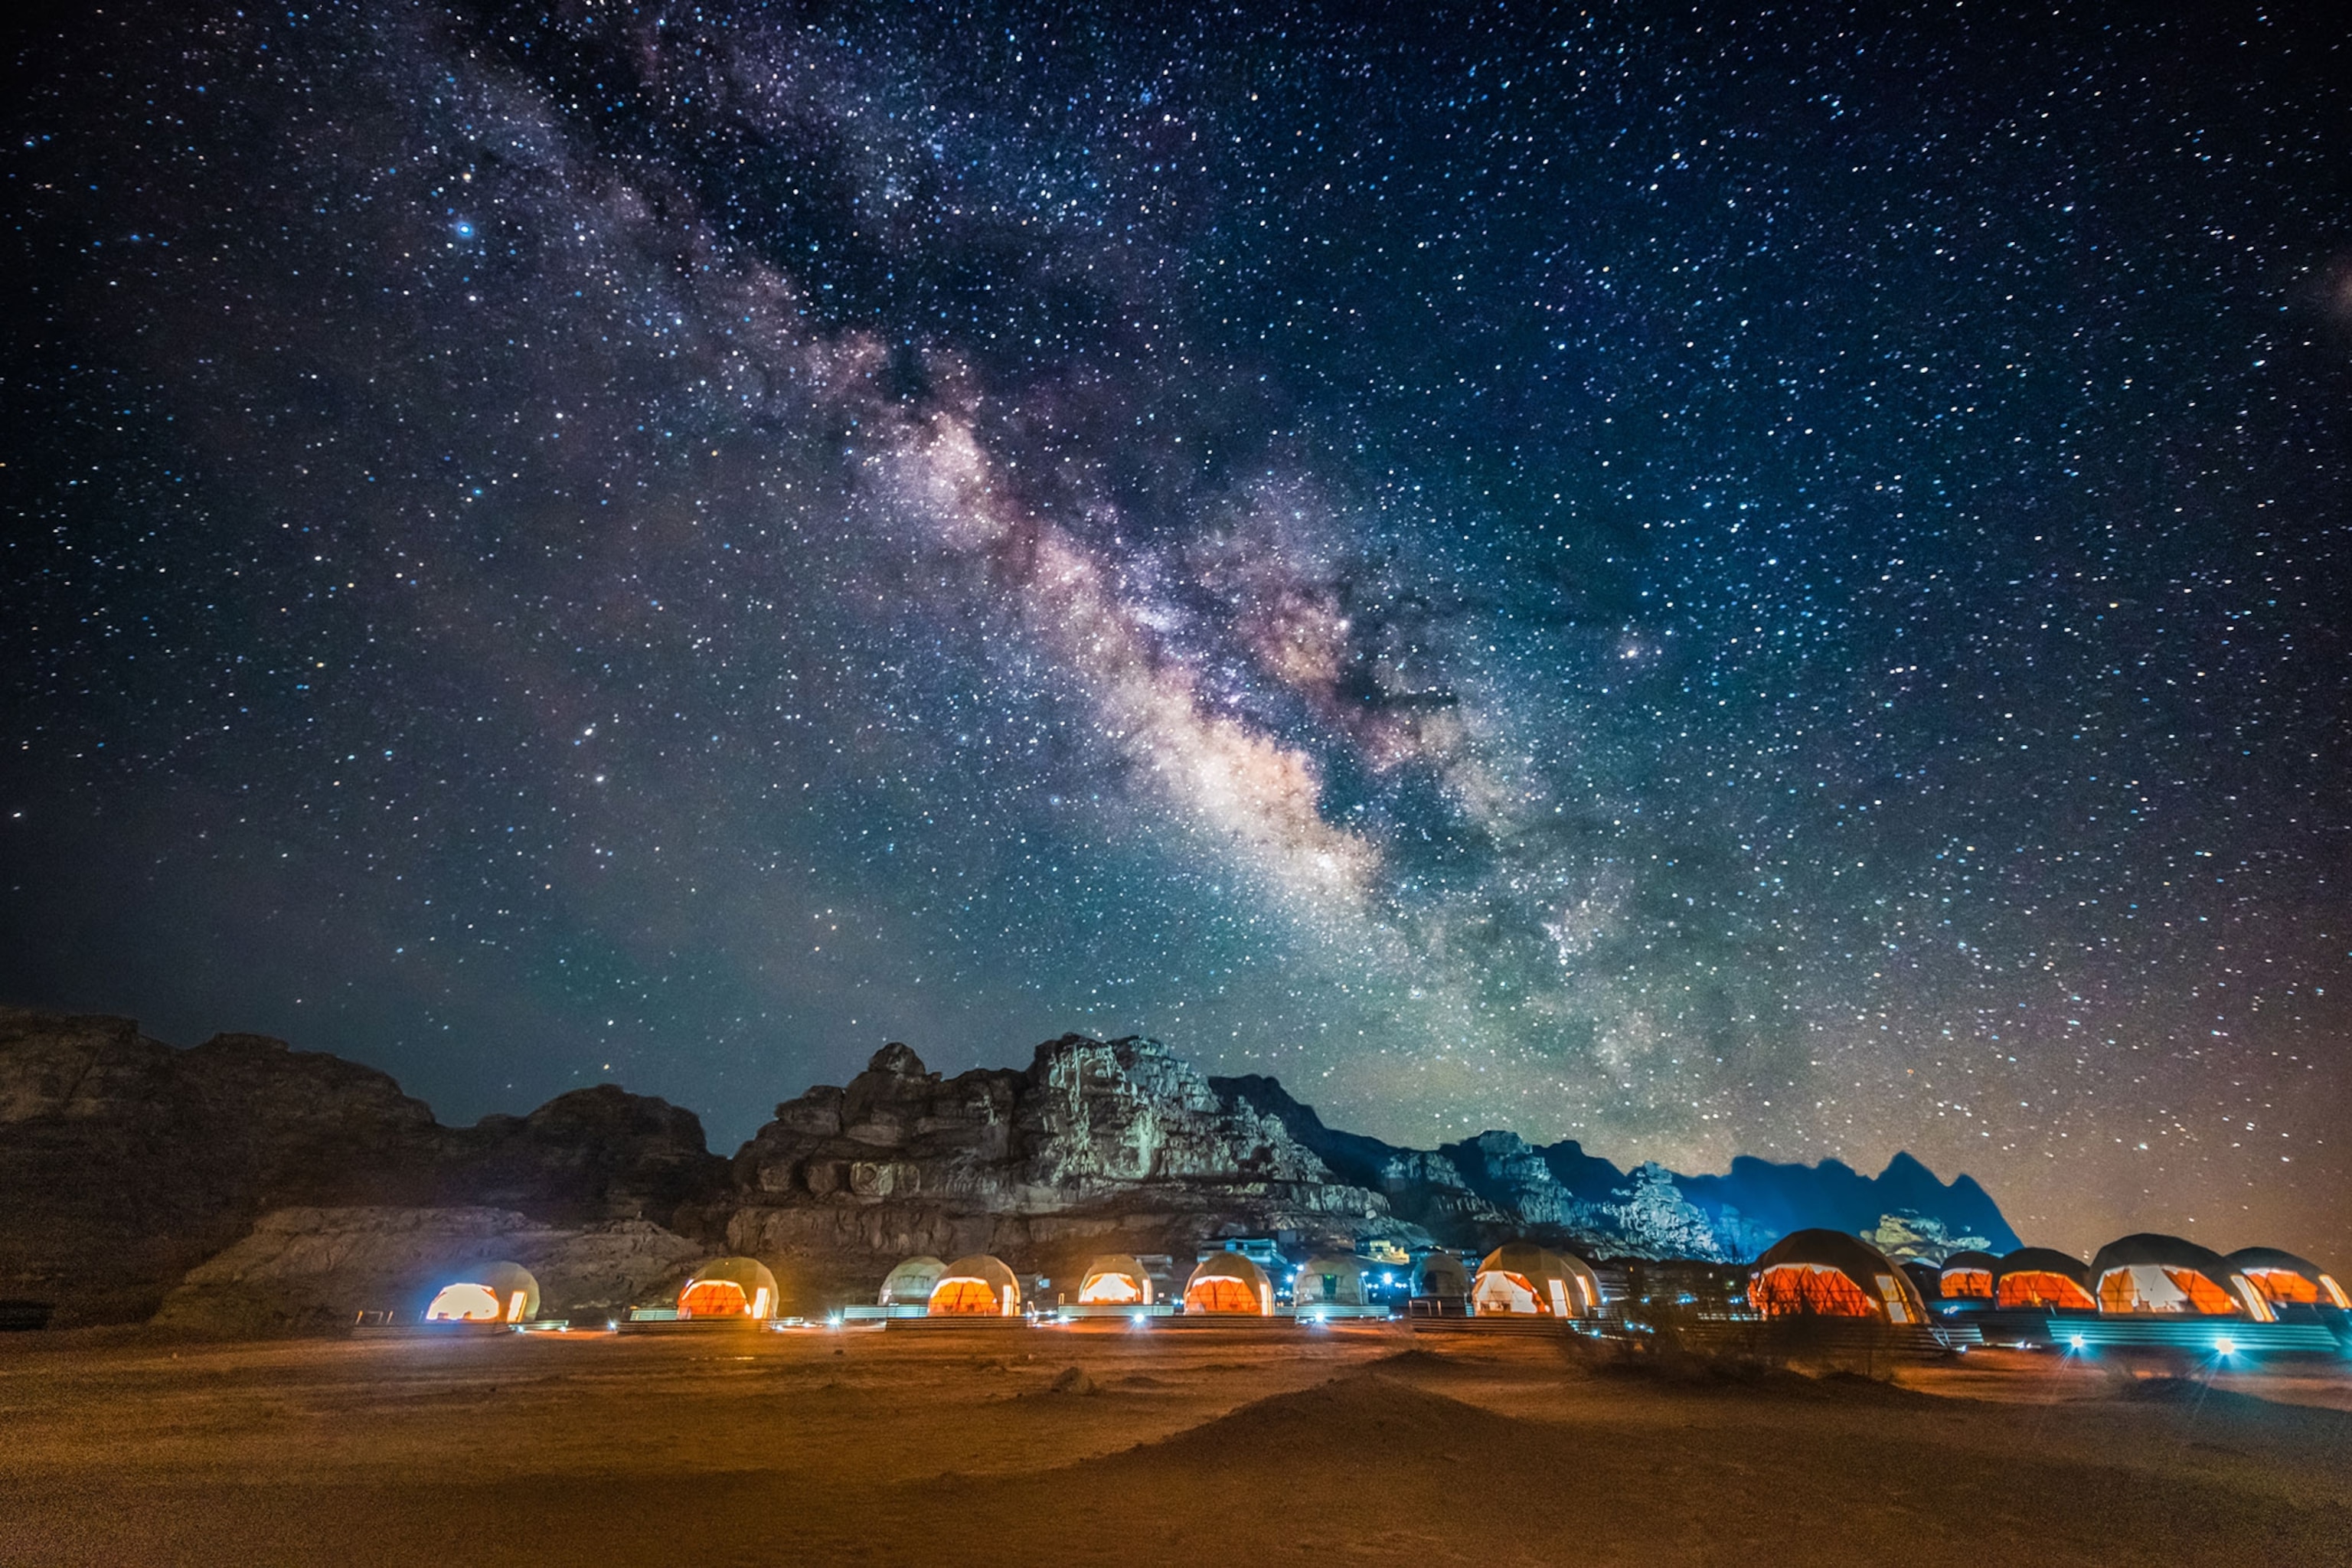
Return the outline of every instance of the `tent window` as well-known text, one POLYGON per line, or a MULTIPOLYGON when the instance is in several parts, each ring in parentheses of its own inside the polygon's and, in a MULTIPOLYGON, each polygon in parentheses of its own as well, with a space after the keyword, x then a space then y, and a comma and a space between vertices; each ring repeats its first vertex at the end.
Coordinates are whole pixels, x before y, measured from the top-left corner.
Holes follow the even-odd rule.
POLYGON ((1258 1314, 1261 1305, 1257 1293, 1244 1281, 1237 1279, 1213 1277, 1194 1280, 1185 1292, 1186 1311, 1258 1314))
POLYGON ((679 1310, 686 1317, 737 1316, 749 1314, 751 1302, 742 1287, 732 1280, 698 1280, 691 1283, 679 1298, 679 1310))
POLYGON ((1835 1268, 1812 1264, 1783 1264, 1764 1270, 1751 1282, 1750 1303, 1764 1316, 1811 1315, 1877 1318, 1885 1310, 1855 1281, 1835 1268))

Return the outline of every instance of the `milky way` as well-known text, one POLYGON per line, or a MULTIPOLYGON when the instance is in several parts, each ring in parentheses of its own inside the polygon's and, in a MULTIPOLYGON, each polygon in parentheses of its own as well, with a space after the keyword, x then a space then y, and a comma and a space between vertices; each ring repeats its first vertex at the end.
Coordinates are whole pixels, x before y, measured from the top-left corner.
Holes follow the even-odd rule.
POLYGON ((2347 394, 2352 394, 2352 60, 2328 28, 2250 13, 2191 26, 1938 5, 1900 17, 1342 8, 1070 19, 1076 8, 574 5, 108 11, 27 48, 10 111, 5 871, 7 997, 132 1013, 173 1038, 257 1027, 387 1067, 450 1117, 513 1109, 606 1077, 695 1106, 728 1144, 775 1101, 901 1037, 942 1068, 1010 1062, 1062 1031, 1154 1033, 1213 1069, 1275 1071, 1334 1122, 1421 1144, 1495 1126, 1698 1169, 1743 1152, 1876 1165, 1899 1147, 1987 1181, 2028 1238, 2083 1247, 2135 1225, 2352 1256, 2347 1030, 2347 394))

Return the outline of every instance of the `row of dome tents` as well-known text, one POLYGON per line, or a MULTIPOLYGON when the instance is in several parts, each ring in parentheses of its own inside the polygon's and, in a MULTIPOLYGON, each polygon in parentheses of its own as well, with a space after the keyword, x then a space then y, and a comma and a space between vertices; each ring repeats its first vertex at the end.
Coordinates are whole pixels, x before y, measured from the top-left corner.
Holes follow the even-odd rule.
MULTIPOLYGON (((465 1265, 432 1296, 422 1316, 426 1325, 467 1327, 556 1326, 541 1321, 541 1289, 531 1271, 514 1262, 499 1260, 465 1265)), ((674 1308, 633 1311, 633 1320, 764 1321, 773 1318, 780 1298, 773 1273, 754 1258, 729 1256, 706 1262, 692 1271, 679 1289, 674 1308)))
POLYGON ((2149 1234, 2129 1236, 2104 1247, 2088 1265, 2053 1249, 2027 1247, 1997 1258, 1980 1251, 1954 1254, 1940 1266, 1899 1266, 1852 1235, 1828 1230, 1803 1230, 1785 1237, 1758 1259, 1749 1275, 1749 1308, 1763 1317, 1811 1316, 1873 1319, 1899 1326, 1926 1321, 1931 1299, 1949 1310, 2233 1319, 2253 1323, 2277 1323, 2282 1314, 2343 1313, 2352 1306, 2339 1282, 2307 1260, 2273 1248, 2247 1248, 2225 1257, 2182 1238, 2149 1234))

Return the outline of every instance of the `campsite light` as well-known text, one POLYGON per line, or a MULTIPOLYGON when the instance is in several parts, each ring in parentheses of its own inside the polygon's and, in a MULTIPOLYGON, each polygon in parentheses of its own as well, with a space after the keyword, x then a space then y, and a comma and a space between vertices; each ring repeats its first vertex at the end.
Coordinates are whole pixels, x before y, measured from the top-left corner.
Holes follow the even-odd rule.
POLYGON ((2227 1336, 2217 1337, 2213 1344, 2219 1355, 2225 1357, 2232 1355, 2236 1348, 2234 1340, 2227 1336))

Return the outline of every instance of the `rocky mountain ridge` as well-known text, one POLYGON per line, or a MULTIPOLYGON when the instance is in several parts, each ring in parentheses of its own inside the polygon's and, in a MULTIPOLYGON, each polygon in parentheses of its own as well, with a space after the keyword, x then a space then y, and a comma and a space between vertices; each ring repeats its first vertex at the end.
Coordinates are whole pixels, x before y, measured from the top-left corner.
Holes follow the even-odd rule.
POLYGON ((2015 1245, 1992 1200, 1965 1176, 1947 1185, 1904 1155, 1874 1179, 1834 1162, 1809 1168, 1740 1160, 1726 1176, 1681 1177, 1653 1163, 1626 1172, 1569 1142, 1539 1147, 1502 1131, 1423 1151, 1329 1128, 1270 1077, 1210 1078, 1157 1040, 1068 1036, 1037 1046, 1028 1067, 936 1074, 903 1044, 887 1046, 846 1086, 818 1086, 786 1102, 730 1161, 710 1153, 692 1112, 605 1084, 563 1095, 530 1113, 449 1129, 383 1072, 257 1036, 220 1036, 186 1051, 145 1037, 130 1020, 0 1011, 0 1296, 57 1302, 61 1322, 141 1319, 166 1304, 165 1321, 277 1330, 327 1321, 368 1292, 403 1291, 428 1256, 531 1255, 545 1260, 585 1310, 661 1287, 698 1256, 731 1249, 769 1260, 800 1308, 862 1298, 899 1258, 989 1251, 1049 1279, 1101 1250, 1184 1255, 1224 1237, 1267 1234, 1300 1249, 1372 1240, 1475 1248, 1526 1234, 1600 1254, 1744 1258, 1800 1224, 1858 1230, 1886 1225, 1921 1248, 1973 1238, 2015 1245))

